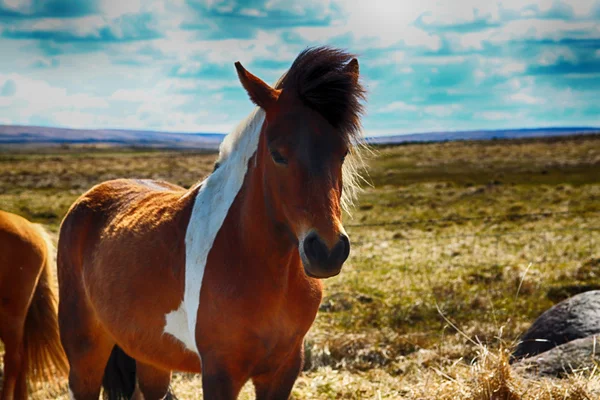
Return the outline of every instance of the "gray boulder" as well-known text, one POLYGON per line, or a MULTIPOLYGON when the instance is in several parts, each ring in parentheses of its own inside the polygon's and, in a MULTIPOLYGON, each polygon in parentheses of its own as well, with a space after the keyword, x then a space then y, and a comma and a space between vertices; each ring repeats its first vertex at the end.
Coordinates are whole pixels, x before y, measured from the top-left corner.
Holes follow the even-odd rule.
POLYGON ((596 336, 592 336, 580 339, 577 339, 555 347, 541 354, 521 360, 513 365, 516 370, 525 372, 530 374, 539 375, 560 377, 570 373, 584 371, 582 370, 592 371, 600 361, 600 337, 596 336))
POLYGON ((517 360, 543 353, 559 345, 575 340, 598 334, 600 334, 600 290, 593 290, 576 295, 561 302, 546 311, 536 320, 525 334, 521 337, 520 342, 513 353, 513 360, 517 360))

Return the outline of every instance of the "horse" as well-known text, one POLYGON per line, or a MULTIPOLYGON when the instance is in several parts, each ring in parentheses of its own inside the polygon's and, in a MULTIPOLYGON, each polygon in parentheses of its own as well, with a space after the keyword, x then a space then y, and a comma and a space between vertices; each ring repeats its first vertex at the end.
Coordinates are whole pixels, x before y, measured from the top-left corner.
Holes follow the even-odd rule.
POLYGON ((359 80, 358 60, 344 50, 326 47, 304 49, 274 87, 247 71, 238 61, 235 66, 239 80, 256 108, 221 144, 215 170, 203 181, 187 189, 162 181, 118 179, 98 184, 74 202, 61 224, 58 246, 59 316, 61 338, 70 365, 69 386, 71 399, 97 399, 103 387, 111 399, 142 396, 147 400, 168 398, 172 371, 201 373, 204 399, 236 399, 245 382, 252 380, 258 400, 287 399, 303 364, 303 339, 315 319, 322 296, 321 280, 338 274, 349 254, 350 243, 342 224, 342 209, 351 203, 357 187, 356 159, 360 150, 360 122, 366 94, 359 80))
POLYGON ((36 382, 47 380, 54 380, 67 374, 67 361, 60 341, 57 314, 57 302, 52 283, 52 270, 54 263, 54 249, 48 236, 42 227, 14 214, 0 211, 0 339, 5 347, 3 384, 0 396, 1 400, 26 399, 28 394, 27 379, 36 382))

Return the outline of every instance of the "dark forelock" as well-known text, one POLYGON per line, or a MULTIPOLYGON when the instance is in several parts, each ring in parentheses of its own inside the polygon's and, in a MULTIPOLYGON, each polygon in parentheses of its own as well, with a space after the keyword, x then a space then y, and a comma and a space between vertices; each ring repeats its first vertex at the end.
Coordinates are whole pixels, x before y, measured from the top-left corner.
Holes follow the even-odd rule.
POLYGON ((295 91, 297 95, 305 105, 320 113, 334 127, 343 133, 349 142, 360 139, 360 118, 364 110, 363 102, 366 98, 366 93, 357 76, 346 70, 346 66, 353 59, 354 55, 339 49, 328 47, 317 47, 303 50, 293 63, 290 69, 277 85, 278 89, 295 91))

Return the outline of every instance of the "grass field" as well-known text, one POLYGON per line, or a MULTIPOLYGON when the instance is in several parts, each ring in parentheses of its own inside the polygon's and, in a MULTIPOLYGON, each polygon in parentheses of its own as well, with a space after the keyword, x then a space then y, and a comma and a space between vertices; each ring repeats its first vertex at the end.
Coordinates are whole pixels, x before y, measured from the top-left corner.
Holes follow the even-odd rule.
MULTIPOLYGON (((532 379, 512 370, 506 363, 506 353, 532 320, 553 304, 573 294, 600 287, 600 134, 562 139, 414 144, 376 149, 369 162, 369 182, 352 216, 345 219, 352 246, 351 257, 339 276, 325 281, 326 293, 319 315, 307 338, 307 367, 294 389, 294 398, 336 399, 389 398, 431 399, 579 399, 600 397, 600 380, 593 371, 578 371, 564 379, 532 379)), ((189 186, 210 172, 216 155, 203 153, 82 148, 33 152, 0 152, 0 208, 46 224, 55 234, 66 209, 84 191, 98 182, 118 177, 155 178, 189 186)), ((182 374, 175 377, 174 391, 181 398, 199 398, 200 377, 182 374)), ((245 388, 243 398, 252 398, 250 386, 245 388)), ((37 397, 56 397, 41 389, 37 397)))

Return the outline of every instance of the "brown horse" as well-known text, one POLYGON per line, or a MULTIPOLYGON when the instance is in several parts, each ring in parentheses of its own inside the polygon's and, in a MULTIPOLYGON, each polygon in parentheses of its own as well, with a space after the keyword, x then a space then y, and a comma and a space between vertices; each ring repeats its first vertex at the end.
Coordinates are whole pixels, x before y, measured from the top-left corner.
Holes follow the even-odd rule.
POLYGON ((97 185, 77 200, 63 221, 59 238, 58 261, 60 295, 59 314, 61 337, 70 365, 69 385, 73 399, 98 399, 103 379, 105 389, 113 398, 130 397, 136 384, 124 380, 136 376, 138 388, 146 400, 165 398, 173 370, 202 373, 203 392, 206 399, 235 399, 245 382, 252 379, 258 399, 287 399, 303 364, 303 339, 314 320, 321 300, 322 287, 319 279, 337 275, 349 253, 349 242, 341 222, 342 208, 354 190, 353 162, 343 162, 348 151, 356 152, 364 91, 358 80, 358 61, 344 51, 324 47, 304 50, 274 89, 235 63, 240 81, 257 108, 223 143, 214 173, 188 190, 165 182, 144 180, 114 180, 97 185), (115 364, 121 364, 123 374, 116 373, 115 364))
POLYGON ((16 215, 0 211, 0 338, 5 346, 3 384, 0 399, 27 399, 27 379, 38 381, 66 375, 67 369, 67 361, 60 342, 55 295, 52 284, 53 248, 48 236, 41 226, 34 224, 16 215))

